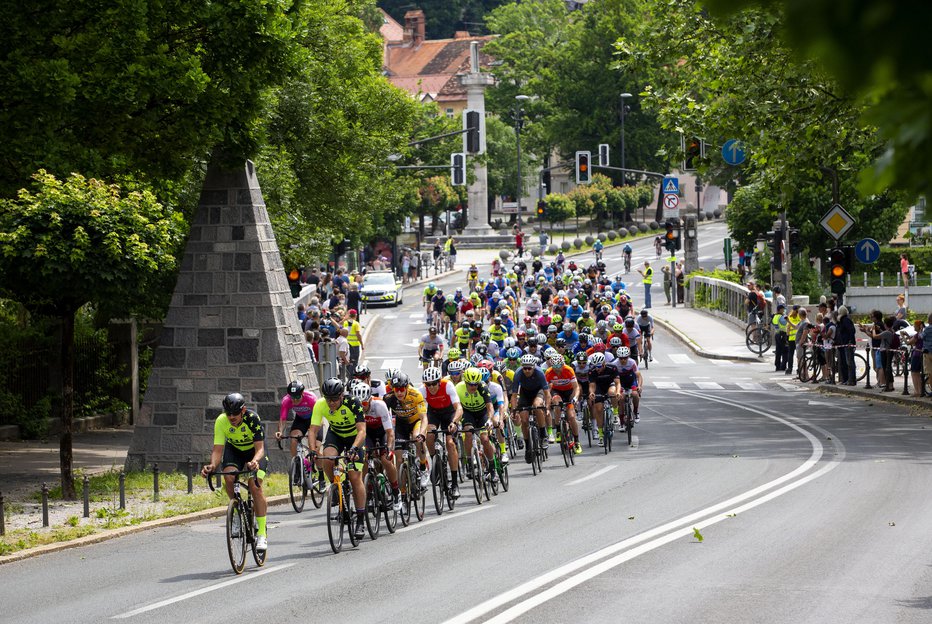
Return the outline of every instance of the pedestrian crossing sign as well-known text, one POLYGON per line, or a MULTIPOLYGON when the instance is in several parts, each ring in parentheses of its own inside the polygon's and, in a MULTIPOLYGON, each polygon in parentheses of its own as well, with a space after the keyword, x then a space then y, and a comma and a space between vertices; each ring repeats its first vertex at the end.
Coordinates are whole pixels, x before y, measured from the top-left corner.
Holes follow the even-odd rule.
POLYGON ((679 183, 678 178, 674 177, 664 177, 662 185, 662 190, 664 194, 679 194, 679 183))

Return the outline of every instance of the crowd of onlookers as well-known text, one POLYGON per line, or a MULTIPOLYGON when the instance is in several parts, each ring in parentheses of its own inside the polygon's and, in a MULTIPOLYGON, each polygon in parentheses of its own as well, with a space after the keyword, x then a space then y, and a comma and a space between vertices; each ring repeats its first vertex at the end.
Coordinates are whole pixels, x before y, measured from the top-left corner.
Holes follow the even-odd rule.
POLYGON ((359 289, 363 279, 363 274, 355 271, 348 272, 341 268, 332 273, 314 268, 306 271, 302 278, 303 283, 315 285, 317 290, 306 305, 302 303, 297 306, 297 314, 303 330, 311 359, 315 363, 320 361, 321 343, 335 342, 337 351, 337 360, 341 367, 340 374, 345 376, 345 371, 358 363, 363 348, 361 327, 358 320, 360 315, 361 303, 359 289))

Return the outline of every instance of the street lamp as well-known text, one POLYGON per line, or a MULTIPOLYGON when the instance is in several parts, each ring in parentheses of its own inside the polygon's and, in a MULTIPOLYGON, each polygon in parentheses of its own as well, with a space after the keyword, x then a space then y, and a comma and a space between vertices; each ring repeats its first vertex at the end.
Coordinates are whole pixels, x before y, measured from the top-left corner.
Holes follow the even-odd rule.
POLYGON ((522 223, 521 212, 521 189, 522 185, 521 168, 521 159, 520 132, 523 125, 523 117, 524 111, 522 107, 523 102, 531 98, 526 95, 519 94, 515 96, 516 102, 516 107, 514 113, 516 139, 517 157, 517 180, 516 193, 517 215, 517 225, 520 227, 522 223))
POLYGON ((625 99, 633 97, 631 93, 625 92, 620 94, 621 135, 621 158, 622 178, 622 182, 623 186, 626 186, 626 171, 623 171, 626 167, 625 138, 625 120, 627 107, 625 103, 625 99))

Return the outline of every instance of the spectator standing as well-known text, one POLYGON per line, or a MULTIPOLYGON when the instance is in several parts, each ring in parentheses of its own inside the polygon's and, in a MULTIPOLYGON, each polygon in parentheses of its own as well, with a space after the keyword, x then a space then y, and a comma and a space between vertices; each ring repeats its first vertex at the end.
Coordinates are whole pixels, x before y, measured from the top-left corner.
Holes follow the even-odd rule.
POLYGON ((909 279, 909 263, 907 257, 905 253, 900 255, 900 270, 903 286, 904 284, 904 289, 908 289, 910 280, 909 279))
POLYGON ((648 260, 644 260, 644 270, 639 269, 638 271, 641 275, 645 293, 644 298, 644 308, 651 308, 651 289, 653 273, 653 270, 648 260))
POLYGON ((518 226, 516 225, 514 229, 515 235, 515 240, 516 252, 518 257, 523 257, 524 247, 524 234, 518 226))
POLYGON ((907 316, 908 312, 906 305, 906 299, 904 294, 899 294, 896 298, 897 309, 894 315, 897 320, 907 320, 907 316))
POLYGON ((360 313, 361 299, 359 289, 359 283, 354 282, 349 285, 349 289, 346 296, 346 308, 352 312, 354 316, 358 316, 360 313))
POLYGON ((665 266, 662 267, 663 287, 664 293, 666 300, 666 305, 671 305, 671 291, 672 285, 671 268, 675 266, 671 257, 665 266))
POLYGON ((408 283, 408 277, 410 272, 411 260, 411 256, 410 252, 406 250, 403 254, 402 259, 402 280, 404 284, 408 283))
POLYGON ((677 300, 678 304, 684 304, 685 300, 685 266, 683 261, 676 262, 676 269, 674 277, 676 288, 677 300))
POLYGON ((775 307, 781 305, 786 306, 786 299, 782 292, 782 288, 779 286, 775 286, 773 289, 773 302, 775 307))
POLYGON ((362 333, 361 326, 357 320, 358 311, 351 309, 348 312, 348 318, 343 323, 343 328, 347 330, 347 340, 349 347, 349 357, 350 361, 354 366, 358 364, 360 360, 361 351, 364 349, 362 339, 362 333))
POLYGON ((870 314, 871 324, 869 325, 862 324, 860 327, 861 331, 870 336, 871 358, 870 366, 874 369, 877 379, 878 386, 885 386, 886 382, 883 378, 883 358, 880 349, 880 335, 883 331, 883 313, 877 310, 872 310, 870 314))
POLYGON ((797 364, 797 369, 800 374, 804 376, 806 374, 804 370, 805 365, 804 358, 807 347, 809 347, 812 324, 808 319, 808 312, 805 308, 801 308, 797 311, 798 319, 795 338, 795 356, 797 364))
POLYGON ((906 339, 911 348, 910 355, 910 365, 911 377, 913 388, 913 395, 917 397, 925 395, 923 379, 923 334, 925 330, 925 325, 922 320, 916 319, 913 324, 914 333, 910 337, 906 331, 902 331, 901 336, 906 339))
POLYGON ((835 339, 836 350, 838 355, 839 382, 844 385, 855 385, 857 376, 854 357, 856 340, 856 328, 850 317, 847 306, 839 306, 838 311, 838 321, 836 326, 835 339))
POLYGON ((347 337, 349 332, 346 328, 342 328, 338 331, 336 340, 338 361, 339 365, 339 377, 345 382, 348 377, 348 373, 351 362, 350 355, 350 346, 347 337))
POLYGON ((409 282, 417 279, 418 277, 420 261, 420 253, 416 250, 412 250, 411 254, 408 278, 409 282))
POLYGON ((797 332, 800 321, 799 309, 799 305, 793 305, 790 313, 787 317, 787 358, 785 374, 792 375, 793 365, 795 356, 797 332))
POLYGON ((771 320, 773 327, 775 338, 775 372, 782 372, 786 370, 787 364, 787 320, 785 312, 786 304, 778 304, 775 312, 771 320))
POLYGON ((836 368, 835 361, 836 354, 833 347, 835 342, 836 326, 831 313, 825 313, 823 317, 820 337, 823 349, 824 364, 823 369, 823 381, 827 384, 835 384, 834 377, 834 372, 836 368))

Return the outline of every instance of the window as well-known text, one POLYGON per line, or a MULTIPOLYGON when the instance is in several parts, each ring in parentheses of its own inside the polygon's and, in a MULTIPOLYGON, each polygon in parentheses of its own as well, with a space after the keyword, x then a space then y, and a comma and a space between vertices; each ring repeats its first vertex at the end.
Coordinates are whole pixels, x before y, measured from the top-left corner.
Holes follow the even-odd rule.
POLYGON ((445 111, 447 117, 449 118, 453 118, 454 116, 454 109, 452 108, 446 108, 445 111))

